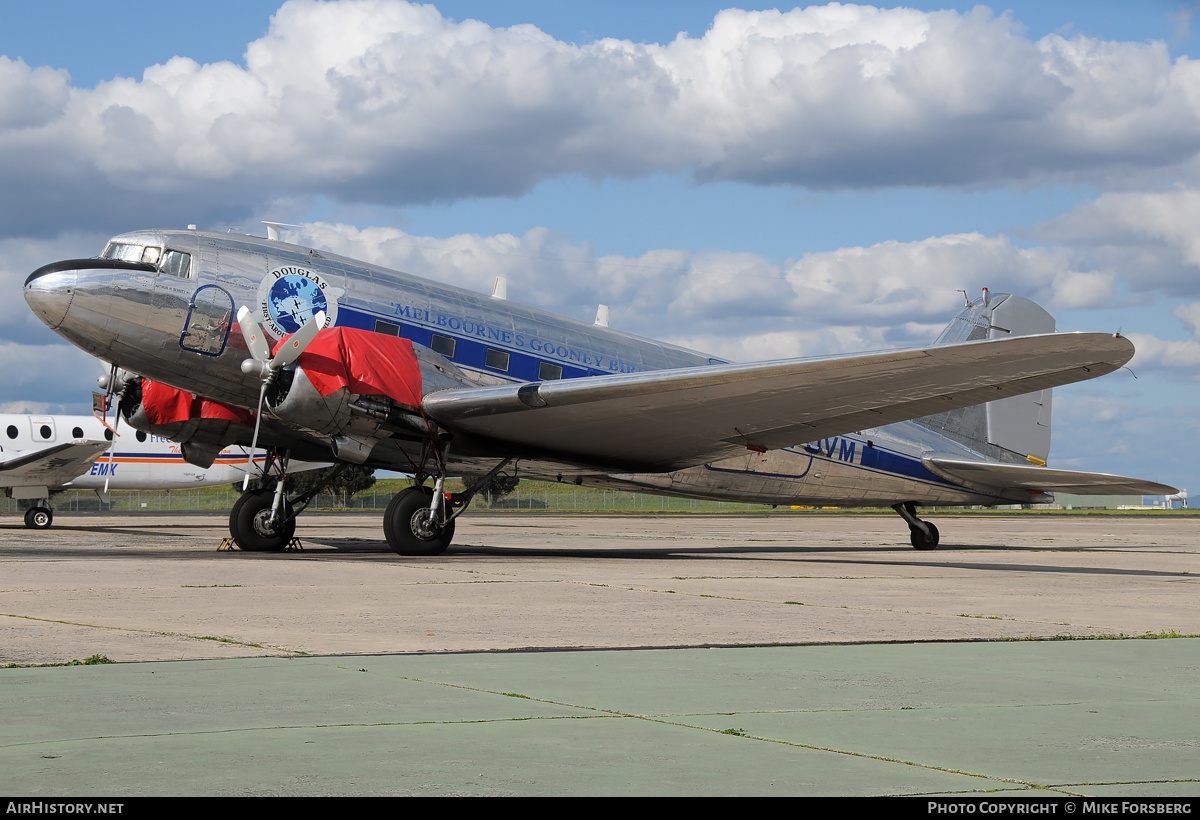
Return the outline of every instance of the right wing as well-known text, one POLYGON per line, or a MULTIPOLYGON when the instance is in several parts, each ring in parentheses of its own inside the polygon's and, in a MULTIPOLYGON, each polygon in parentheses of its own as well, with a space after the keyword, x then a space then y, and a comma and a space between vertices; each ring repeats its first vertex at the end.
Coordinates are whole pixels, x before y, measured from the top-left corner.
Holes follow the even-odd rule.
POLYGON ((1133 344, 1118 335, 1073 333, 1037 335, 841 357, 720 365, 476 388, 459 388, 430 393, 422 401, 422 411, 446 430, 483 438, 492 451, 520 457, 537 457, 628 472, 663 472, 735 455, 748 449, 775 449, 1097 377, 1120 368, 1133 356, 1133 344))

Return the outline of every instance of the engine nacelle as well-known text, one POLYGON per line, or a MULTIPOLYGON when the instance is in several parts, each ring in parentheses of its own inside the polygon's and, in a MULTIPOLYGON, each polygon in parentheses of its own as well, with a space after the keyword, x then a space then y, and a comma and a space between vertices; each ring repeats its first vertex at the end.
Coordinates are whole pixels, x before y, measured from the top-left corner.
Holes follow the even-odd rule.
POLYGON ((253 416, 249 411, 221 404, 142 377, 126 376, 118 407, 127 424, 136 430, 179 442, 185 460, 194 465, 206 469, 211 466, 220 452, 237 441, 249 441, 253 432, 253 416))
POLYGON ((473 386, 463 373, 441 355, 405 339, 350 329, 338 328, 322 331, 292 368, 285 369, 268 390, 265 402, 272 416, 293 427, 309 431, 328 438, 336 458, 358 464, 366 462, 377 442, 395 435, 424 438, 431 428, 419 411, 421 397, 429 392, 454 387, 473 386))

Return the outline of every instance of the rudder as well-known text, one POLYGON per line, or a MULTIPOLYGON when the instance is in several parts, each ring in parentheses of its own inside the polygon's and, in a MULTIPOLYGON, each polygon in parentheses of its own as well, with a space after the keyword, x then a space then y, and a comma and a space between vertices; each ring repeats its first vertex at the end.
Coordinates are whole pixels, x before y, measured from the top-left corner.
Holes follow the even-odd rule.
MULTIPOLYGON (((1000 462, 1045 464, 1049 454, 1051 439, 1051 389, 915 419, 917 423, 1000 462)), ((953 319, 934 343, 938 345, 1055 332, 1055 320, 1047 311, 1027 298, 1008 294, 989 294, 985 288, 983 298, 967 306, 953 319)))

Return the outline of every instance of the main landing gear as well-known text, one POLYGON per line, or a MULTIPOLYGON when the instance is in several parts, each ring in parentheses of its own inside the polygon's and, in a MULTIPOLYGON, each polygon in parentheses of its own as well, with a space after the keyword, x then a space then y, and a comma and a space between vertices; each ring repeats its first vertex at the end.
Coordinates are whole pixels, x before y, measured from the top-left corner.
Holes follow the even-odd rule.
MULTIPOLYGON (((446 453, 449 444, 431 438, 416 469, 414 485, 395 495, 386 509, 383 522, 385 539, 395 553, 406 556, 435 556, 444 553, 453 539, 456 518, 465 510, 478 491, 474 488, 458 493, 444 493, 446 453), (424 486, 433 471, 434 487, 424 486)), ((271 454, 264 466, 262 480, 265 488, 244 493, 232 507, 229 519, 230 534, 239 547, 246 551, 280 552, 286 549, 295 536, 297 515, 304 510, 315 495, 350 465, 345 461, 320 486, 296 496, 287 497, 287 456, 279 457, 271 454)), ((511 461, 505 458, 473 486, 481 489, 511 461)))
POLYGON ((906 502, 893 505, 893 509, 909 524, 910 532, 910 541, 913 547, 918 550, 933 550, 937 548, 940 538, 937 527, 930 522, 924 521, 916 517, 916 505, 912 502, 906 502))
POLYGON ((429 463, 429 447, 425 452, 413 486, 395 495, 384 513, 384 533, 389 546, 398 554, 408 556, 433 556, 443 554, 453 539, 456 519, 467 507, 480 488, 485 487, 511 460, 505 458, 471 488, 459 493, 444 493, 445 454, 449 444, 444 444, 434 451, 438 473, 432 490, 424 486, 424 470, 429 463))
POLYGON ((229 520, 230 535, 242 550, 260 552, 279 552, 285 550, 294 538, 296 527, 296 516, 305 509, 313 497, 348 466, 344 461, 340 468, 330 473, 323 484, 305 493, 289 498, 286 493, 288 457, 271 454, 264 465, 262 481, 264 488, 243 493, 232 507, 229 520))
POLYGON ((24 515, 24 523, 27 528, 38 529, 46 529, 51 526, 53 519, 53 510, 46 504, 40 504, 27 509, 24 515))

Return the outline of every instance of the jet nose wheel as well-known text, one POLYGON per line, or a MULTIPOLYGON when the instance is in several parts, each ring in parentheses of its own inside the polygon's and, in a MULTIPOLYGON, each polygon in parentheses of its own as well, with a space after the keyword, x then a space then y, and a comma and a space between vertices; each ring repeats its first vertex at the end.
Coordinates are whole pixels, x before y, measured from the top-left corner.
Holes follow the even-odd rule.
POLYGON ((53 513, 49 508, 40 506, 33 507, 26 511, 24 515, 24 523, 27 528, 40 529, 46 529, 50 527, 53 520, 53 513))
POLYGON ((935 525, 927 521, 923 522, 929 531, 928 535, 916 526, 910 526, 910 541, 913 547, 918 550, 933 550, 937 548, 940 538, 938 530, 935 525))
POLYGON ((430 509, 432 498, 430 491, 424 488, 410 487, 394 496, 384 514, 384 533, 389 546, 398 554, 408 556, 433 556, 442 554, 452 541, 455 527, 454 520, 443 526, 438 526, 430 509))

